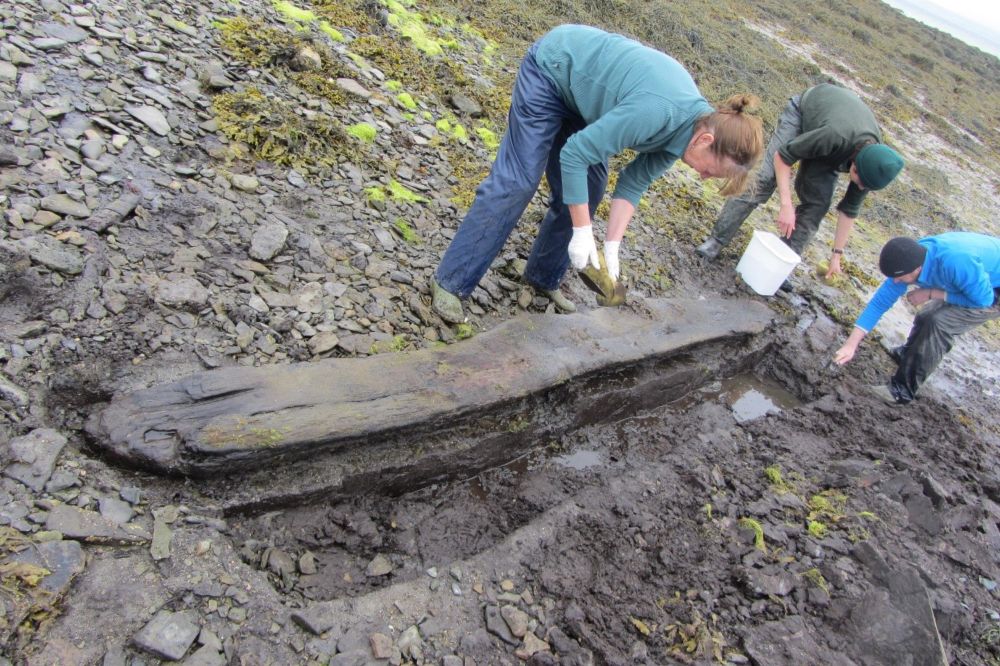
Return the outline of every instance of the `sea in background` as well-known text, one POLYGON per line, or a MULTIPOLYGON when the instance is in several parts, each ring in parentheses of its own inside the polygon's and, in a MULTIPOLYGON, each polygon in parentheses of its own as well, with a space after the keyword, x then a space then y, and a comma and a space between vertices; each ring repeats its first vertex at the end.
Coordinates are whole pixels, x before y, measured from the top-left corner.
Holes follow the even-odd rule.
POLYGON ((946 7, 931 0, 883 0, 889 5, 900 10, 908 16, 952 35, 962 41, 1000 58, 1000 3, 977 0, 972 1, 954 0, 946 7))

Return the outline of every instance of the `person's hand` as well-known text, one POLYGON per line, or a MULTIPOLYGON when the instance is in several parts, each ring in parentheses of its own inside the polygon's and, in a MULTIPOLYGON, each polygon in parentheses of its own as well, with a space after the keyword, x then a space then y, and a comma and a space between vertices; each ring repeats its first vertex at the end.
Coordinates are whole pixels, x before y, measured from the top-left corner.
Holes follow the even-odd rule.
POLYGON ((841 254, 837 253, 832 254, 828 269, 825 275, 825 279, 829 280, 834 276, 842 273, 841 262, 841 254))
POLYGON ((790 238, 795 228, 795 223, 796 219, 794 207, 788 206, 782 206, 779 210, 776 220, 777 226, 781 234, 785 239, 790 238))
POLYGON ((568 247, 568 252, 572 266, 577 270, 583 270, 589 261, 595 268, 600 268, 598 252, 594 238, 592 225, 573 227, 573 234, 568 247))
POLYGON ((909 304, 913 306, 918 306, 923 304, 930 300, 932 293, 933 293, 931 289, 919 288, 906 293, 906 299, 909 304))
POLYGON ((619 280, 620 272, 619 253, 621 241, 612 241, 606 240, 604 244, 604 254, 606 266, 609 274, 614 281, 619 280))
POLYGON ((842 366, 851 361, 856 353, 857 346, 848 342, 844 344, 841 348, 836 351, 833 358, 833 362, 842 366))

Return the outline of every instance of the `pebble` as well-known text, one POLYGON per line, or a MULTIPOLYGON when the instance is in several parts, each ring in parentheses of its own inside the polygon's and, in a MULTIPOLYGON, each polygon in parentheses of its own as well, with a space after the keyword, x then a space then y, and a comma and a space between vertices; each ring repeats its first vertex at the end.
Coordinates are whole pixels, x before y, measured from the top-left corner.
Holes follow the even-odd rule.
POLYGON ((184 656, 199 634, 199 627, 196 620, 196 614, 192 611, 172 612, 168 610, 160 610, 133 638, 133 643, 141 649, 163 659, 178 660, 184 656))

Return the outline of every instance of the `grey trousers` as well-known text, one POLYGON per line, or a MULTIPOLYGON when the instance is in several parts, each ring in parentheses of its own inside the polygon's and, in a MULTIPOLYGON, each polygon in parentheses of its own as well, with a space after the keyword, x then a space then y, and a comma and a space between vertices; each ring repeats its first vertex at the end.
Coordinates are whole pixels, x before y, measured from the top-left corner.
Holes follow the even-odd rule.
POLYGON ((890 389, 897 398, 905 402, 913 399, 924 382, 937 367, 942 359, 952 349, 954 338, 987 321, 1000 317, 1000 308, 995 301, 993 306, 988 308, 970 308, 952 305, 942 301, 934 301, 922 308, 915 318, 906 343, 898 350, 899 366, 890 383, 890 389))
MULTIPOLYGON (((718 217, 711 235, 723 245, 728 245, 736 235, 741 225, 757 206, 767 202, 776 188, 774 165, 774 156, 778 148, 801 134, 801 113, 799 107, 800 95, 791 98, 779 117, 776 127, 767 147, 754 184, 743 195, 727 200, 718 217)), ((796 227, 791 237, 784 242, 800 254, 817 231, 822 220, 830 206, 837 179, 837 172, 826 165, 813 161, 802 161, 795 180, 795 190, 800 202, 796 208, 796 227)))

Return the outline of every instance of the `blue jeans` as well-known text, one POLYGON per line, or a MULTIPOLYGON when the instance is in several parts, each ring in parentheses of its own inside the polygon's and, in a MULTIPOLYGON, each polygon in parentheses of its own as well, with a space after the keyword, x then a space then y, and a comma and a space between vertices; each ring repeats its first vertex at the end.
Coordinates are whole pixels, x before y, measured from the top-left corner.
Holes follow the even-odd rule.
MULTIPOLYGON (((545 290, 557 289, 569 265, 568 246, 573 231, 569 212, 562 200, 560 152, 569 137, 586 126, 586 122, 566 105, 554 84, 541 72, 535 60, 536 44, 531 47, 520 66, 513 91, 507 127, 490 173, 477 189, 474 201, 442 259, 434 278, 444 290, 466 299, 474 290, 498 254, 537 190, 544 172, 552 194, 525 269, 525 279, 535 287, 545 290)), ((604 194, 608 176, 607 163, 590 166, 588 170, 588 192, 591 217, 604 194)))

